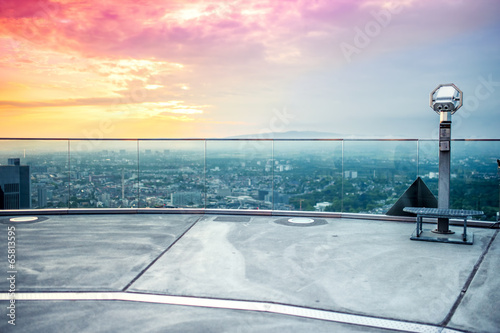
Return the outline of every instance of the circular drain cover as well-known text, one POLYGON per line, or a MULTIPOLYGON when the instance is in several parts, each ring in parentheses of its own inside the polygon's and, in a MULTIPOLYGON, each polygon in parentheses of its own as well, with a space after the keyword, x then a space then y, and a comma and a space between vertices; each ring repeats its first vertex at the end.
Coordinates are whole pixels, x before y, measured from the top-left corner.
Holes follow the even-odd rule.
POLYGON ((12 222, 33 222, 38 220, 38 217, 34 217, 26 216, 27 217, 22 217, 10 218, 9 221, 12 222))
POLYGON ((329 223, 325 220, 320 218, 311 219, 313 218, 303 217, 294 217, 292 218, 286 217, 275 220, 274 223, 275 223, 288 226, 299 227, 310 227, 328 224, 329 223))
POLYGON ((299 218, 292 218, 288 219, 288 222, 296 224, 310 224, 315 222, 315 220, 308 218, 303 218, 297 217, 299 218))

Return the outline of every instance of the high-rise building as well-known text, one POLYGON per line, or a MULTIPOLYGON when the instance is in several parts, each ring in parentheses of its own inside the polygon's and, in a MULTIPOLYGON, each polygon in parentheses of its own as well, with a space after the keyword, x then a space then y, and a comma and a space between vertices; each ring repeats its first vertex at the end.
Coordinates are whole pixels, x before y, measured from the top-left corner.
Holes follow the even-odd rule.
POLYGON ((31 208, 31 200, 30 196, 31 190, 31 181, 30 166, 26 166, 20 165, 20 158, 10 158, 8 161, 8 165, 0 166, 0 209, 27 209, 31 208))
POLYGON ((47 206, 47 190, 45 187, 41 186, 39 187, 38 188, 38 206, 39 208, 43 208, 47 206))

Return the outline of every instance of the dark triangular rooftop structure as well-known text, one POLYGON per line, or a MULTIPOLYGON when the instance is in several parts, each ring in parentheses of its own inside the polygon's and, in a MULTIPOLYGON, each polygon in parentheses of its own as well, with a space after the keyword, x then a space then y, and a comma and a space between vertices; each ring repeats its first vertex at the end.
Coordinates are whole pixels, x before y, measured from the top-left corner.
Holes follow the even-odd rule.
POLYGON ((389 210, 385 215, 398 216, 413 216, 415 215, 410 213, 402 211, 406 207, 417 207, 438 208, 438 203, 436 197, 432 193, 421 178, 419 176, 414 182, 404 193, 398 200, 389 210))

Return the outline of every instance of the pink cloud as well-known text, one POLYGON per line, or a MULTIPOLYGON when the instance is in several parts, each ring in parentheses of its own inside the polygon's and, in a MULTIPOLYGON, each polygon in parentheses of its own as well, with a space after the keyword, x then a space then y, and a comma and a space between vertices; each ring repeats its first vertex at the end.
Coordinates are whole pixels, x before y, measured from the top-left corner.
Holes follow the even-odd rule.
MULTIPOLYGON (((0 33, 30 41, 38 47, 86 57, 97 57, 110 59, 129 58, 156 59, 198 66, 220 66, 245 71, 249 65, 262 69, 279 64, 311 67, 346 63, 338 46, 343 43, 353 43, 357 28, 362 30, 371 22, 377 21, 373 13, 384 9, 387 1, 371 0, 352 1, 348 0, 234 1, 160 1, 151 0, 91 1, 5 0, 0 3, 0 33)), ((440 38, 449 38, 463 31, 496 20, 500 8, 487 0, 479 5, 475 2, 433 1, 409 1, 402 5, 401 14, 392 14, 390 22, 376 38, 384 39, 384 43, 372 43, 366 55, 392 51, 435 39, 436 29, 440 31, 440 38)))
MULTIPOLYGON (((376 20, 372 13, 382 10, 387 1, 370 0, 356 1, 345 0, 337 1, 326 0, 308 1, 210 1, 156 1, 152 0, 94 1, 5 0, 0 2, 0 34, 30 41, 40 49, 53 50, 86 58, 121 59, 153 59, 184 64, 197 71, 199 78, 204 71, 206 78, 216 75, 241 76, 248 73, 247 80, 257 75, 283 75, 284 71, 277 69, 281 65, 299 71, 304 69, 346 64, 338 45, 342 43, 353 43, 357 28, 364 29, 367 24, 376 20)), ((439 38, 449 38, 460 31, 495 20, 500 6, 488 5, 488 0, 480 5, 475 2, 407 1, 400 14, 393 14, 390 22, 364 52, 364 55, 379 54, 411 46, 416 43, 432 41, 436 37, 436 28, 441 28, 439 38)), ((146 68, 134 75, 148 75, 146 68)))
MULTIPOLYGON (((262 56, 262 40, 272 37, 279 25, 287 22, 287 17, 298 10, 294 2, 254 2, 247 4, 242 3, 228 6, 214 2, 207 6, 194 2, 173 2, 143 1, 97 2, 90 4, 86 2, 70 2, 62 4, 48 1, 10 1, 3 2, 0 25, 4 33, 9 32, 44 47, 71 52, 79 52, 89 56, 116 57, 137 56, 182 59, 220 57, 224 59, 231 57, 262 56)), ((292 36, 298 27, 291 24, 285 28, 292 36)))
POLYGON ((44 18, 49 17, 53 13, 61 11, 62 7, 59 3, 48 0, 27 0, 23 1, 11 0, 2 0, 0 3, 0 16, 4 18, 16 19, 27 18, 44 18))
MULTIPOLYGON (((304 43, 310 45, 311 41, 305 39, 308 34, 323 31, 335 47, 342 41, 352 39, 353 29, 357 26, 362 27, 373 18, 369 12, 380 9, 385 2, 372 0, 360 1, 243 1, 225 2, 181 1, 74 1, 59 2, 46 0, 3 0, 0 4, 0 28, 4 34, 9 33, 22 37, 42 47, 100 57, 155 57, 170 61, 199 61, 212 62, 251 58, 263 60, 266 56, 264 51, 271 44, 282 43, 299 47, 304 43)), ((461 26, 468 26, 493 19, 493 11, 485 11, 487 5, 479 6, 473 2, 458 4, 454 2, 426 1, 414 1, 405 10, 404 19, 393 24, 404 27, 403 33, 414 35, 429 34, 426 28, 421 29, 423 18, 432 26, 441 22, 445 30, 451 30, 461 26), (417 24, 421 30, 415 29, 417 24)), ((323 41, 319 41, 315 48, 329 48, 323 41)))

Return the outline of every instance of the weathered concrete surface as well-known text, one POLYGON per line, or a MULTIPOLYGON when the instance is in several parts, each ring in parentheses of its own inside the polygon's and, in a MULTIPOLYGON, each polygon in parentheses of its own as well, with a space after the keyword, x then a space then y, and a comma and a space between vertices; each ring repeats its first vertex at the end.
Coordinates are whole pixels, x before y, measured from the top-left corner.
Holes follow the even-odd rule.
POLYGON ((211 217, 206 217, 192 228, 175 246, 143 275, 129 290, 191 296, 268 301, 347 312, 437 324, 443 320, 450 310, 474 265, 483 251, 493 231, 485 229, 475 231, 476 243, 472 246, 410 241, 409 237, 414 228, 412 224, 333 219, 329 219, 327 225, 308 227, 293 227, 272 223, 277 218, 263 217, 253 217, 250 223, 213 222, 211 217))
MULTIPOLYGON (((120 215, 50 215, 46 221, 30 224, 16 224, 16 292, 91 291, 121 291, 135 281, 126 291, 225 299, 250 300, 279 303, 439 325, 450 311, 478 260, 484 252, 495 230, 471 228, 475 241, 473 246, 409 241, 415 225, 406 223, 344 219, 325 219, 327 224, 311 226, 292 226, 274 223, 284 217, 251 216, 248 222, 232 221, 227 215, 222 223, 213 215, 152 214, 120 215)), ((17 301, 16 315, 18 326, 13 330, 7 323, 6 309, 8 284, 7 275, 7 224, 0 224, 0 252, 5 258, 0 264, 0 291, 4 300, 0 302, 0 331, 47 332, 147 331, 192 332, 267 332, 284 331, 365 332, 369 328, 267 313, 124 301, 98 300, 76 301, 17 301)), ((496 274, 499 270, 500 237, 497 237, 448 327, 470 331, 498 332, 499 323, 496 310, 500 304, 499 283, 496 274)))
POLYGON ((497 235, 493 243, 463 299, 451 321, 449 326, 465 330, 476 332, 500 332, 500 255, 500 236, 497 235))
MULTIPOLYGON (((184 215, 180 216, 166 215, 80 215, 51 216, 45 221, 30 224, 0 224, 0 253, 7 254, 7 226, 14 225, 16 234, 16 288, 18 292, 26 291, 103 290, 121 290, 138 274, 170 245, 200 217, 196 215, 184 215)), ((8 290, 8 281, 4 278, 0 278, 0 290, 8 290)), ((5 259, 0 261, 1 272, 8 271, 6 254, 5 259)))

